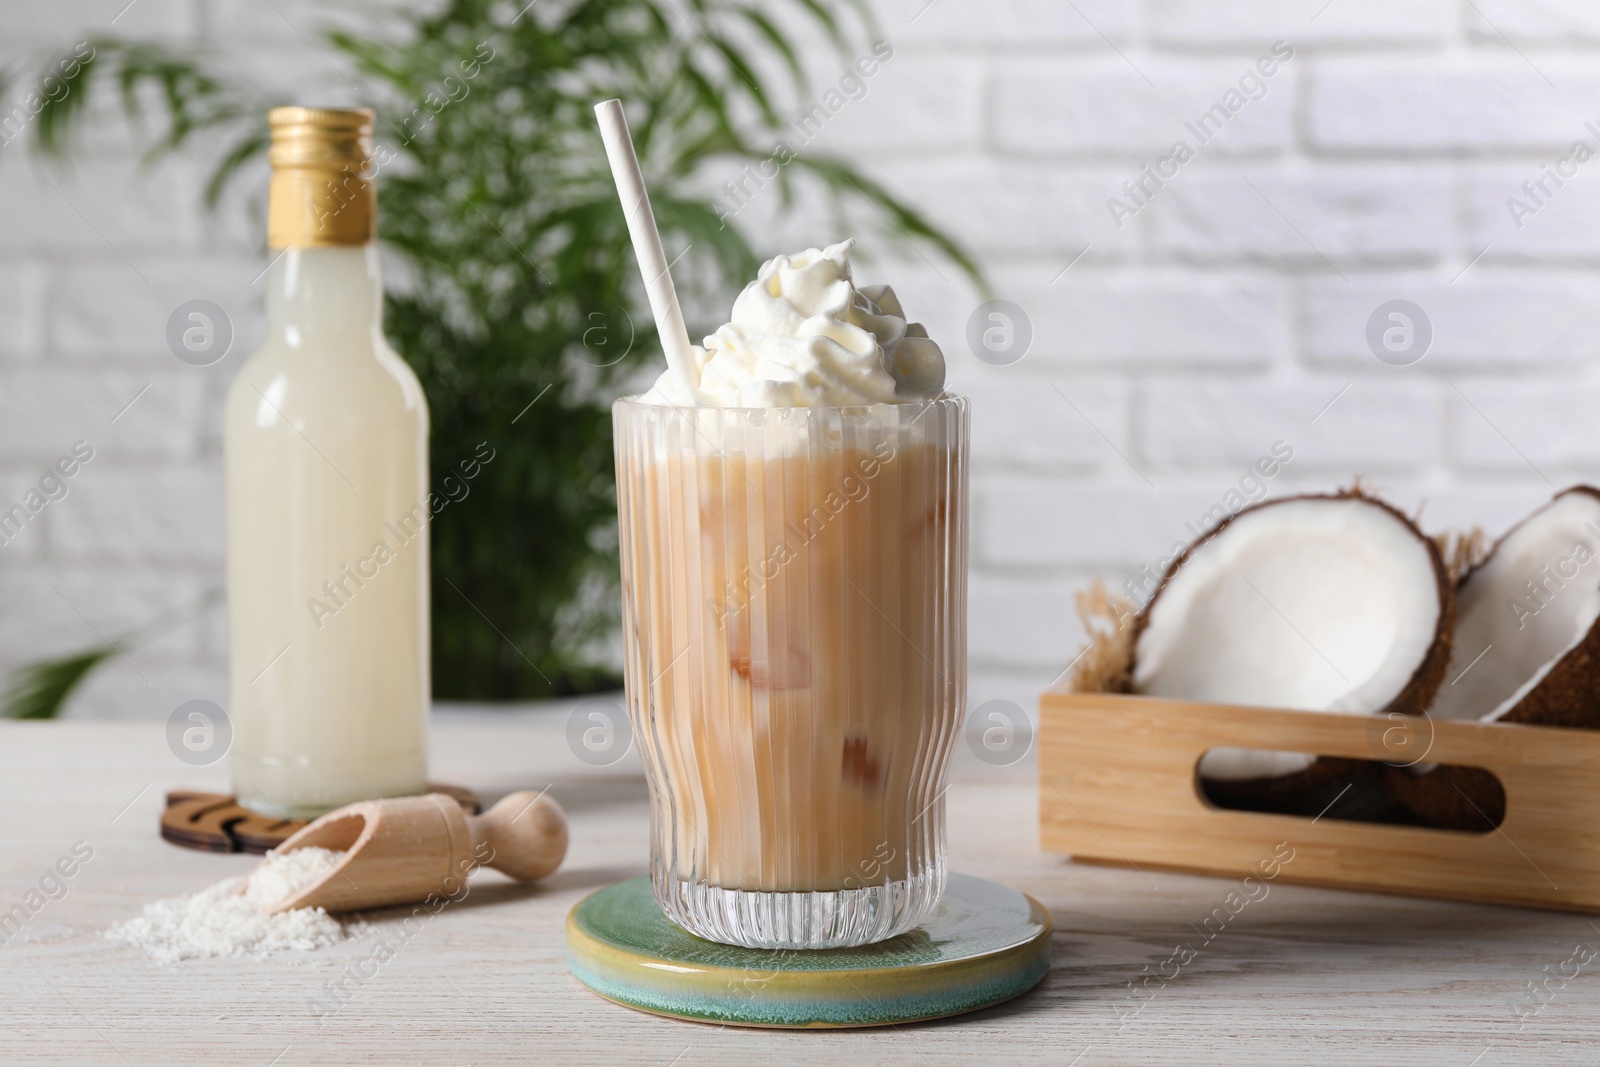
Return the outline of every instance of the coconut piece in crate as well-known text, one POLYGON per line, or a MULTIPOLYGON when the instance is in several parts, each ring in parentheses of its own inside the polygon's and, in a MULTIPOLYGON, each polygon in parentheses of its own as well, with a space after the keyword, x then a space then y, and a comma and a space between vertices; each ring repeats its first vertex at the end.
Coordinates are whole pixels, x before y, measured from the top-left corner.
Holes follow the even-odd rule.
MULTIPOLYGON (((1427 712, 1436 718, 1600 729, 1600 489, 1582 485, 1565 490, 1502 536, 1484 560, 1466 572, 1458 587, 1453 660, 1447 678, 1427 712)), ((1419 766, 1391 772, 1389 785, 1401 802, 1430 826, 1486 831, 1499 823, 1504 813, 1504 792, 1492 775, 1476 768, 1419 766)))
MULTIPOLYGON (((1267 502, 1240 511, 1180 555, 1135 623, 1131 678, 1133 692, 1203 702, 1360 714, 1422 713, 1441 684, 1450 654, 1453 587, 1438 549, 1410 520, 1390 506, 1355 489, 1336 494, 1302 496, 1267 502)), ((1224 804, 1314 815, 1354 782, 1340 815, 1375 818, 1389 802, 1375 764, 1301 753, 1218 747, 1206 754, 1198 767, 1210 796, 1224 804)))

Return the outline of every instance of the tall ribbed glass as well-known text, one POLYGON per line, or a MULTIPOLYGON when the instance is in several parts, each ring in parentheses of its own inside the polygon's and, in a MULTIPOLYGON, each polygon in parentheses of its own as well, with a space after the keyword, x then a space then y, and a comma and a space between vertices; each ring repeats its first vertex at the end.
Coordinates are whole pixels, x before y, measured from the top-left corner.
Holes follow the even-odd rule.
POLYGON ((960 397, 922 403, 848 408, 677 408, 621 399, 613 407, 621 538, 627 703, 649 779, 652 815, 652 877, 657 898, 669 919, 707 940, 754 947, 821 948, 871 943, 911 929, 936 905, 946 881, 943 790, 965 700, 968 404, 960 397))

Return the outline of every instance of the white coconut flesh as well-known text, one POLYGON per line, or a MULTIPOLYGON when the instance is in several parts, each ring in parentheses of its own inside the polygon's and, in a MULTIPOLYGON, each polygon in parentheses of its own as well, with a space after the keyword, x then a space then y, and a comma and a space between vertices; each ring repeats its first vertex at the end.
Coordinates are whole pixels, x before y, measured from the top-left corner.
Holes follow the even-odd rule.
POLYGON ((1600 616, 1600 498, 1582 490, 1565 492, 1504 536, 1488 559, 1463 582, 1458 592, 1455 648, 1446 678, 1428 714, 1459 720, 1497 720, 1516 707, 1562 657, 1583 640, 1600 616))
MULTIPOLYGON (((1442 595, 1429 546, 1414 528, 1382 506, 1354 498, 1296 498, 1240 513, 1173 573, 1152 604, 1135 652, 1134 689, 1144 694, 1196 701, 1317 711, 1371 714, 1383 709, 1404 690, 1437 641, 1442 595)), ((1208 751, 1199 768, 1204 777, 1225 780, 1272 778, 1303 770, 1315 760, 1314 754, 1221 748, 1208 751)))

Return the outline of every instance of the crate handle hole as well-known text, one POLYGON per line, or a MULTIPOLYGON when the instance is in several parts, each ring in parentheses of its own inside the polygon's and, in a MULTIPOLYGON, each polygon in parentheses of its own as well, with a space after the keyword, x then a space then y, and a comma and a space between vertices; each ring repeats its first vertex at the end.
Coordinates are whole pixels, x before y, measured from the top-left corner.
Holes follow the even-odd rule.
POLYGON ((1485 768, 1448 764, 1399 765, 1380 761, 1316 755, 1308 766, 1269 777, 1260 776, 1261 770, 1279 770, 1305 762, 1295 754, 1244 748, 1213 748, 1201 756, 1194 768, 1196 793, 1202 802, 1215 809, 1257 812, 1350 822, 1423 827, 1449 831, 1483 834, 1495 831, 1505 819, 1506 793, 1498 777, 1485 768), (1254 770, 1258 776, 1241 778, 1236 775, 1254 770))

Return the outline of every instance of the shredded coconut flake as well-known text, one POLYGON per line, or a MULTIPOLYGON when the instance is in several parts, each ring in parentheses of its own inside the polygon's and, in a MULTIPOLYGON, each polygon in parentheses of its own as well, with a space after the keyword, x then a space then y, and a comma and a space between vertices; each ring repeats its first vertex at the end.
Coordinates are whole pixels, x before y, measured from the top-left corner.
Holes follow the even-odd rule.
POLYGON ((158 901, 147 906, 139 917, 114 926, 105 934, 110 941, 136 946, 161 962, 238 955, 262 956, 281 951, 308 951, 331 945, 346 938, 345 928, 322 908, 289 910, 273 915, 264 914, 264 909, 322 879, 344 857, 344 853, 320 848, 304 848, 285 853, 272 852, 249 877, 228 878, 194 895, 158 901))
POLYGON ((264 911, 280 901, 297 894, 322 880, 335 870, 345 857, 345 852, 315 847, 304 847, 285 853, 269 852, 264 861, 250 876, 245 895, 252 907, 264 911))

